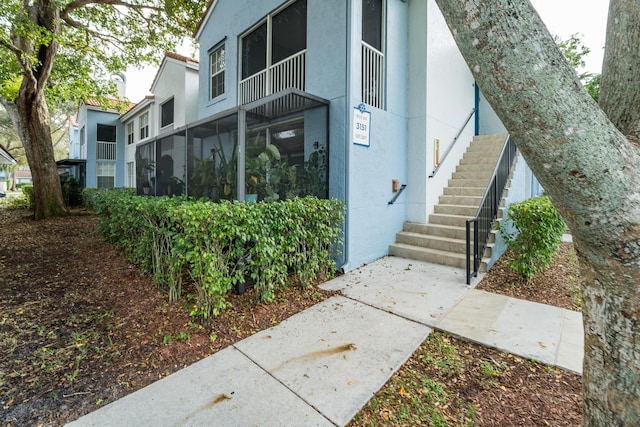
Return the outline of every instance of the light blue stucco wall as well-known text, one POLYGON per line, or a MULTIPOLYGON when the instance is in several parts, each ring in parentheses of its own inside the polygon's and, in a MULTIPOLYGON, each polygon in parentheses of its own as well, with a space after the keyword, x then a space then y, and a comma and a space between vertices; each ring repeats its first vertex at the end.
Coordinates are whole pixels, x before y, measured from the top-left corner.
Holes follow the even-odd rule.
POLYGON ((86 187, 93 188, 97 187, 96 162, 97 134, 97 125, 102 124, 116 127, 116 156, 115 187, 125 187, 125 138, 124 125, 120 122, 118 113, 114 112, 101 111, 83 106, 79 114, 79 128, 85 127, 86 149, 86 187))
MULTIPOLYGON (((387 203, 393 198, 392 181, 397 178, 401 184, 416 185, 427 180, 425 166, 419 177, 409 173, 409 110, 410 96, 427 96, 425 84, 418 95, 409 86, 409 63, 417 59, 411 56, 409 49, 410 4, 416 1, 386 0, 385 47, 385 87, 386 107, 382 109, 366 106, 371 113, 370 147, 352 144, 353 109, 361 103, 361 0, 307 0, 307 92, 330 101, 329 110, 330 196, 346 200, 348 212, 345 227, 345 245, 342 266, 347 271, 388 254, 388 246, 395 241, 395 236, 407 218, 407 192, 403 193, 392 206, 387 203)), ((218 0, 209 20, 205 22, 200 33, 200 68, 199 117, 203 118, 236 106, 239 62, 239 36, 283 4, 284 0, 218 0), (225 95, 213 100, 208 99, 209 87, 209 51, 224 41, 226 50, 225 95)), ((458 112, 460 117, 441 118, 442 107, 435 102, 431 113, 421 111, 422 137, 415 140, 413 144, 427 144, 426 137, 433 133, 444 140, 450 140, 449 133, 453 135, 473 105, 473 89, 468 70, 454 73, 443 68, 442 76, 457 75, 456 79, 444 82, 455 89, 461 79, 465 86, 461 91, 460 108, 449 91, 441 99, 458 112)), ((427 8, 423 9, 418 31, 427 31, 427 8)), ((430 144, 427 149, 421 148, 423 155, 430 156, 434 148, 430 144)), ((423 76, 427 77, 427 61, 423 58, 423 76)), ((420 203, 424 210, 427 195, 423 192, 420 203)), ((447 59, 446 67, 458 66, 447 59)), ((426 46, 422 46, 421 55, 427 55, 426 46)), ((429 66, 439 69, 436 61, 429 66)), ((430 0, 429 8, 436 7, 430 0)), ((436 81, 432 87, 441 87, 436 81)))
POLYGON ((393 198, 392 179, 398 179, 402 185, 407 183, 408 97, 408 3, 394 0, 387 1, 385 33, 386 110, 366 106, 371 113, 370 147, 352 144, 350 131, 353 125, 353 109, 361 103, 361 21, 361 1, 352 0, 348 32, 351 36, 350 43, 348 102, 345 109, 345 137, 348 151, 347 168, 348 180, 347 201, 349 212, 347 221, 348 261, 345 270, 352 269, 388 254, 388 246, 395 241, 395 234, 401 229, 406 216, 406 193, 401 195, 392 206, 387 203, 393 198))

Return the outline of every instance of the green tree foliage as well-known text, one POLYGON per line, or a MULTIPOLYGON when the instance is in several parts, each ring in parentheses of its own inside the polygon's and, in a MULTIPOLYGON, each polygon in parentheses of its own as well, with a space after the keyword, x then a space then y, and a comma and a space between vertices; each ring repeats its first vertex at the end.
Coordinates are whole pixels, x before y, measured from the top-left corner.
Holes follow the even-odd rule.
POLYGON ((109 82, 108 76, 122 73, 127 67, 158 61, 167 49, 172 49, 192 32, 205 10, 206 0, 41 0, 37 1, 5 0, 0 3, 0 102, 5 108, 22 142, 34 178, 35 206, 36 219, 59 214, 64 210, 61 191, 56 172, 51 131, 50 113, 54 114, 70 102, 75 105, 80 100, 89 96, 107 105, 107 100, 115 94, 115 88, 109 82))
POLYGON ((601 74, 582 71, 586 66, 584 58, 591 52, 590 48, 584 45, 580 34, 576 33, 564 40, 554 35, 554 40, 569 63, 576 71, 580 80, 588 92, 596 102, 599 100, 599 94, 601 74))

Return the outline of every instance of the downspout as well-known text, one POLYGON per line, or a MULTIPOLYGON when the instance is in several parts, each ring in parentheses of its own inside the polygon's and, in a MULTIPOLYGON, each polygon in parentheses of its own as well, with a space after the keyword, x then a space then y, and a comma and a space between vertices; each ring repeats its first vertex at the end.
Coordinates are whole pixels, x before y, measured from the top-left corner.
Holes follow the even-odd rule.
POLYGON ((474 135, 477 135, 476 136, 480 134, 480 113, 479 109, 480 103, 480 91, 476 81, 475 83, 474 81, 474 107, 475 111, 474 124, 474 135))
POLYGON ((349 264, 349 211, 348 207, 349 201, 349 182, 350 160, 350 124, 351 111, 350 107, 351 97, 351 82, 350 78, 351 74, 352 46, 352 22, 353 0, 347 1, 346 27, 345 25, 347 35, 346 40, 346 47, 345 80, 346 84, 345 89, 346 92, 345 97, 346 106, 345 111, 345 118, 346 122, 344 139, 345 143, 344 164, 345 164, 344 183, 344 198, 346 209, 344 228, 343 263, 338 269, 343 272, 348 271, 349 264))

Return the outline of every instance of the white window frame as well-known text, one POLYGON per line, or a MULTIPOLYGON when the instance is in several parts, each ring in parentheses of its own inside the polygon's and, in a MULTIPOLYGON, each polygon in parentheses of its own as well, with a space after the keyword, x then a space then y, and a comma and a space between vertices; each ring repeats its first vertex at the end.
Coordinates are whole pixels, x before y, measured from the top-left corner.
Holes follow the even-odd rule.
POLYGON ((135 188, 136 184, 135 179, 135 163, 133 162, 127 162, 126 166, 127 170, 127 186, 131 188, 135 188))
POLYGON ((96 187, 101 188, 115 188, 116 164, 112 162, 96 162, 96 187), (100 178, 106 178, 104 177, 110 178, 109 177, 113 179, 113 186, 108 186, 100 185, 100 178))
POLYGON ((140 140, 143 140, 149 137, 150 131, 149 126, 150 122, 149 117, 149 112, 147 111, 139 116, 138 121, 139 119, 140 136, 140 140))
POLYGON ((101 126, 113 128, 115 132, 115 141, 104 141, 96 138, 96 160, 110 160, 112 161, 117 160, 117 127, 112 125, 108 125, 99 123, 96 126, 96 133, 98 127, 101 126))
POLYGON ((135 143, 135 131, 134 122, 132 121, 127 123, 126 127, 127 141, 127 145, 131 145, 135 143))
POLYGON ((209 81, 210 87, 210 99, 214 99, 225 94, 225 84, 226 56, 225 45, 224 43, 215 48, 209 55, 210 65, 210 77, 209 81), (218 85, 214 85, 214 78, 218 78, 221 74, 222 80, 222 91, 214 93, 214 89, 217 89, 218 85))

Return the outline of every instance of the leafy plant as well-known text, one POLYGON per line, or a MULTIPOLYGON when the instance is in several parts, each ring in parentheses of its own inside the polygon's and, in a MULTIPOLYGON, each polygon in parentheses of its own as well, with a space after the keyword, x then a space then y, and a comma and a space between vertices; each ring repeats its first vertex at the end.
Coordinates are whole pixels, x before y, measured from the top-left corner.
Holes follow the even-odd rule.
POLYGON ((546 196, 539 196, 516 203, 512 203, 508 209, 507 220, 501 226, 501 232, 507 243, 514 252, 514 256, 508 266, 528 280, 551 264, 562 240, 562 235, 567 225, 554 207, 550 199, 546 196))
POLYGON ((295 274, 302 285, 308 285, 318 278, 330 276, 335 268, 333 258, 340 246, 341 225, 344 218, 344 203, 336 200, 321 200, 311 197, 274 203, 247 204, 224 201, 217 203, 203 199, 197 200, 174 197, 155 198, 136 196, 127 191, 116 189, 94 193, 95 210, 99 217, 98 231, 108 240, 113 242, 146 271, 152 274, 159 288, 168 291, 171 300, 181 299, 181 283, 185 277, 191 280, 196 290, 191 315, 206 322, 226 308, 228 294, 234 286, 249 279, 254 282, 262 300, 271 301, 278 288, 286 285, 288 275, 295 274))

